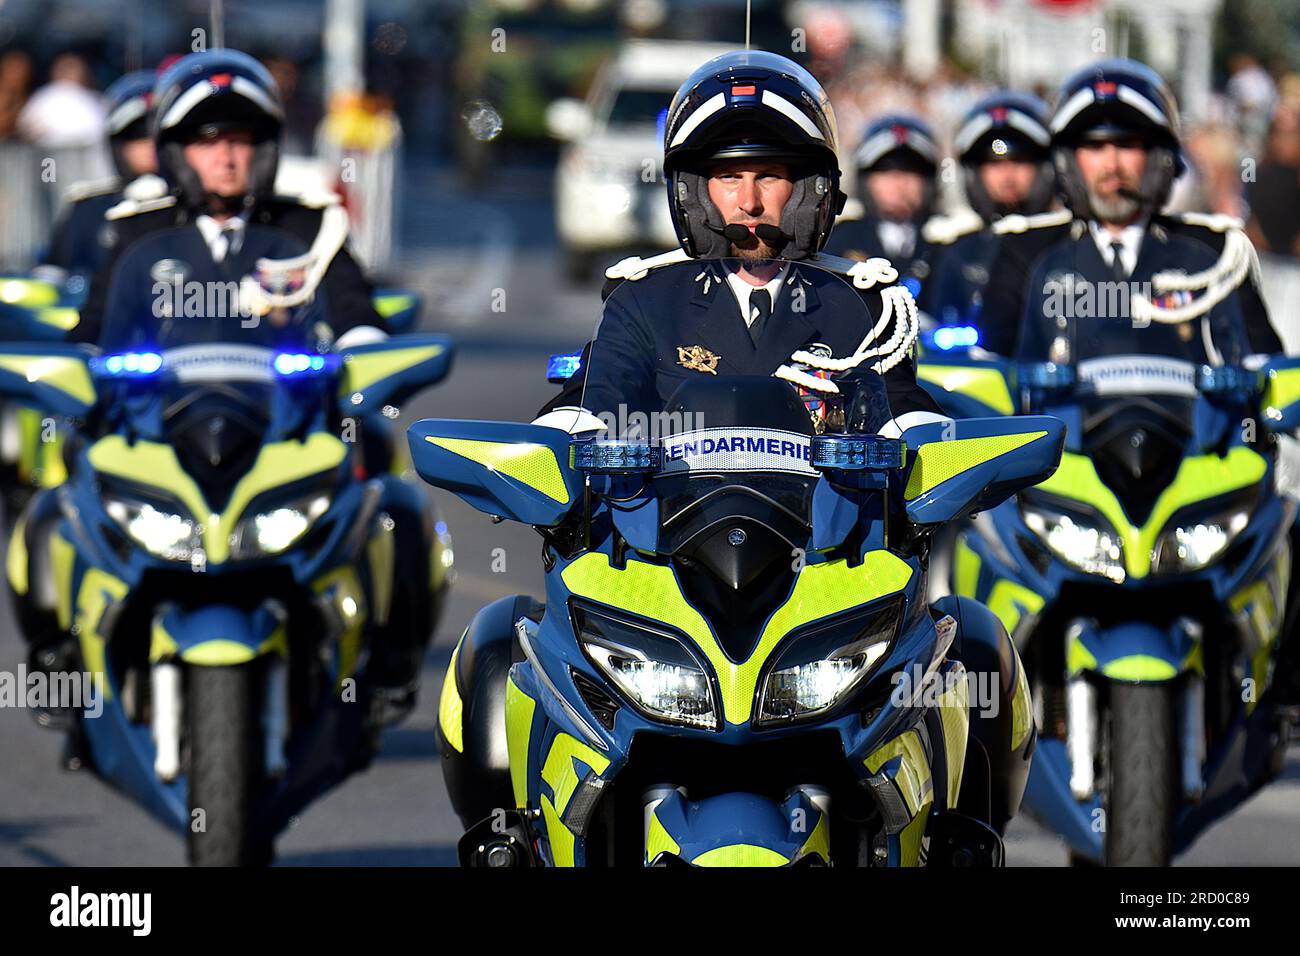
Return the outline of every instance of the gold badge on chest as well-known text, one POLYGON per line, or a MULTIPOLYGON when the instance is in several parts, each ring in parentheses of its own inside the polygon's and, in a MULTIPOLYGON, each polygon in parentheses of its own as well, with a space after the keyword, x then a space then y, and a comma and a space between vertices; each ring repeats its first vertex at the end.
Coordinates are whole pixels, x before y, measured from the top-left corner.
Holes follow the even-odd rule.
POLYGON ((677 346, 678 358, 678 364, 688 369, 716 375, 716 369, 721 357, 699 345, 694 345, 689 347, 677 346))

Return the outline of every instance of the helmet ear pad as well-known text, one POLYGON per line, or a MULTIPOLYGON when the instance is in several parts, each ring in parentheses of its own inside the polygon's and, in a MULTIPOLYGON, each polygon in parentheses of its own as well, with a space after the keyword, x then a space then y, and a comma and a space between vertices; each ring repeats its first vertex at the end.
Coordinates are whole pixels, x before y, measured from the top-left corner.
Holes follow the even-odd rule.
POLYGON ((1149 211, 1159 211, 1168 201, 1174 181, 1183 170, 1182 160, 1178 152, 1165 145, 1154 145, 1149 147, 1141 185, 1141 192, 1146 196, 1152 197, 1154 209, 1149 211))
POLYGON ((673 192, 670 199, 682 213, 679 217, 679 238, 685 251, 695 258, 723 258, 730 252, 730 242, 721 234, 726 224, 720 212, 710 198, 708 192, 708 177, 695 172, 680 170, 673 174, 669 184, 673 192))
POLYGON ((833 206, 841 204, 840 194, 824 171, 810 170, 795 179, 793 190, 782 211, 780 226, 782 232, 790 238, 781 251, 783 258, 794 260, 806 259, 819 251, 828 237, 835 213, 831 212, 833 206))
POLYGON ((273 192, 280 156, 280 147, 277 138, 268 138, 257 143, 250 168, 248 188, 248 192, 254 201, 269 197, 273 192))
POLYGON ((198 175, 185 158, 183 145, 177 142, 169 141, 158 145, 158 161, 160 170, 171 186, 173 191, 189 209, 197 211, 202 209, 205 203, 205 193, 198 175))

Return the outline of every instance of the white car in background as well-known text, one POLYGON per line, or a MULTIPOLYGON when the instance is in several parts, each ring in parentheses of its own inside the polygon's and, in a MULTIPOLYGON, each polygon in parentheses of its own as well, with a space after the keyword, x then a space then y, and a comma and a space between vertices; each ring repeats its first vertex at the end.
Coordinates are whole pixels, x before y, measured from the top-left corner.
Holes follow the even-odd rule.
POLYGON ((702 63, 735 47, 691 42, 632 40, 623 44, 597 75, 585 102, 572 99, 555 100, 547 110, 547 126, 552 135, 566 143, 561 151, 555 179, 555 214, 558 234, 565 251, 567 271, 574 280, 586 279, 595 265, 613 264, 616 252, 642 247, 659 252, 678 245, 670 217, 662 169, 662 130, 668 107, 679 85, 702 63))

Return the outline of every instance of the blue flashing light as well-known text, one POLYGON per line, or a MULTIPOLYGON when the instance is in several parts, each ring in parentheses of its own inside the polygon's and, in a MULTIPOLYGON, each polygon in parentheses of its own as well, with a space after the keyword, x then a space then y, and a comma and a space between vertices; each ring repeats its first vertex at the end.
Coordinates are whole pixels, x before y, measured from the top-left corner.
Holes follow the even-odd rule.
POLYGON ((643 443, 595 441, 574 442, 573 449, 574 467, 584 471, 608 473, 658 472, 661 462, 661 451, 658 447, 643 443))
POLYGON ((326 356, 301 353, 279 353, 274 358, 272 364, 274 371, 282 377, 293 377, 308 373, 321 372, 332 366, 326 356))
POLYGON ((581 352, 558 354, 549 357, 547 368, 547 381, 558 385, 567 381, 575 375, 581 369, 581 352))
POLYGON ((157 374, 163 366, 163 359, 160 353, 153 352, 130 352, 126 353, 114 354, 92 360, 91 365, 93 371, 112 377, 141 378, 157 374))
POLYGON ((979 345, 979 332, 977 328, 970 326, 942 326, 934 330, 932 336, 935 347, 941 350, 947 351, 957 348, 969 348, 979 345))
POLYGON ((905 459, 903 443, 897 439, 873 435, 851 436, 823 435, 812 438, 810 453, 813 467, 821 469, 860 470, 886 470, 902 468, 905 459))
POLYGON ((1077 378, 1075 366, 1048 362, 1046 363, 1031 363, 1020 366, 1019 379, 1022 386, 1032 389, 1051 390, 1067 389, 1075 385, 1077 378))

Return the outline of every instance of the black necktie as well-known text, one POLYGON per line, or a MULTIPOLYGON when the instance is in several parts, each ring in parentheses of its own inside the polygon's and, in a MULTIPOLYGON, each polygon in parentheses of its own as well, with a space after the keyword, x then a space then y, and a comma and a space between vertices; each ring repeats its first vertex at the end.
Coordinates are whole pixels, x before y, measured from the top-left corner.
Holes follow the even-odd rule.
POLYGON ((231 224, 223 226, 221 234, 226 239, 226 247, 222 257, 222 261, 231 257, 237 253, 240 245, 240 241, 242 237, 242 229, 235 225, 231 224))
POLYGON ((751 339, 757 348, 764 328, 772 310, 772 300, 769 292, 766 288, 752 289, 749 298, 749 308, 750 320, 748 328, 751 339))
POLYGON ((1110 243, 1110 247, 1112 254, 1112 270, 1117 279, 1122 280, 1128 279, 1128 272, 1124 264, 1122 254, 1124 248, 1123 243, 1117 240, 1110 243))

